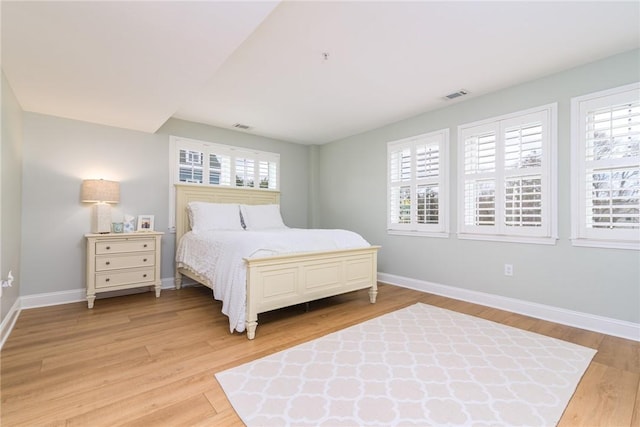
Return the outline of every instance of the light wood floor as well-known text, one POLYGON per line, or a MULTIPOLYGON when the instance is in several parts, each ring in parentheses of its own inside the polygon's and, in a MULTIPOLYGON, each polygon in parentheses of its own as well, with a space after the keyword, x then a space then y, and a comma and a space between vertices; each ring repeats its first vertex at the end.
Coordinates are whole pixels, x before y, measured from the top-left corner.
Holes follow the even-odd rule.
POLYGON ((1 426, 112 426, 116 425, 147 426, 227 426, 242 425, 214 377, 215 373, 420 301, 594 348, 598 350, 560 422, 560 426, 638 426, 640 422, 640 343, 573 328, 464 302, 387 285, 381 285, 377 304, 370 305, 366 290, 310 303, 309 313, 300 306, 260 315, 256 340, 248 341, 245 335, 229 334, 227 318, 220 313, 220 303, 212 300, 208 289, 198 286, 175 291, 163 291, 159 300, 149 293, 97 300, 94 309, 89 310, 84 302, 23 311, 2 351, 1 360, 1 426))

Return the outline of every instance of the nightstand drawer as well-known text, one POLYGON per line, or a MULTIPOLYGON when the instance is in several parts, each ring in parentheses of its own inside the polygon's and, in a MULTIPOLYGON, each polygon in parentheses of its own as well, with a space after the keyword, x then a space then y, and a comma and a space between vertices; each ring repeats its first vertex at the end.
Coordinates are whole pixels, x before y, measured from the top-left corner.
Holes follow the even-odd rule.
POLYGON ((147 267, 153 266, 155 263, 155 252, 148 252, 148 253, 113 255, 106 255, 96 256, 96 263, 95 267, 96 271, 102 271, 120 269, 126 268, 147 267))
POLYGON ((95 279, 95 287, 98 288, 112 287, 136 283, 140 283, 140 287, 144 285, 144 282, 150 282, 151 285, 155 280, 154 268, 148 268, 136 269, 114 272, 109 272, 97 273, 95 279))
POLYGON ((95 252, 97 255, 115 253, 135 252, 146 251, 155 251, 155 239, 132 239, 130 240, 120 240, 100 241, 96 242, 95 252))

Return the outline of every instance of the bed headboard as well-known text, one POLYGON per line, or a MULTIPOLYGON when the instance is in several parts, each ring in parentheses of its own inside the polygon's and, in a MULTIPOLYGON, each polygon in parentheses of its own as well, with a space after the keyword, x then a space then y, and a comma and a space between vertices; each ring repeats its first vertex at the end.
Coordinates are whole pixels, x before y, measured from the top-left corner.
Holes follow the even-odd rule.
POLYGON ((260 204, 280 204, 280 191, 247 188, 212 186, 203 186, 183 184, 175 184, 176 194, 176 247, 179 240, 184 234, 190 230, 190 226, 186 208, 189 202, 196 201, 200 201, 214 203, 233 203, 253 205, 260 204))

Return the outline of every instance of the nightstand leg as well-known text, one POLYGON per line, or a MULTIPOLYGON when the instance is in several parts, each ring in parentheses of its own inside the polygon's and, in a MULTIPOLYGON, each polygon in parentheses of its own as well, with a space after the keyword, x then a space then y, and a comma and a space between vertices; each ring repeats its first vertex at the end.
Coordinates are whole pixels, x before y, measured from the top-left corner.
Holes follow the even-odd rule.
POLYGON ((93 308, 95 299, 95 295, 96 294, 92 295, 87 294, 87 298, 88 308, 91 309, 93 308))
POLYGON ((156 298, 159 298, 161 291, 161 286, 162 285, 159 284, 155 285, 155 290, 156 298))

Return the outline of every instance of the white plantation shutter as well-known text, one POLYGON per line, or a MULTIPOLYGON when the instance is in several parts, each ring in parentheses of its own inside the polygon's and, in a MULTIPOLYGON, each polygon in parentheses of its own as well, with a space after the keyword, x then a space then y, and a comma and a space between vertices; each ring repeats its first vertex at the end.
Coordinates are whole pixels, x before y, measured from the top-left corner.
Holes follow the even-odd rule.
POLYGON ((491 179, 470 179, 465 182, 464 195, 464 222, 465 226, 495 227, 496 222, 495 185, 495 180, 491 179))
POLYGON ((459 140, 461 156, 459 162, 459 237, 464 238, 515 241, 552 244, 556 238, 554 195, 555 191, 555 125, 556 109, 555 104, 459 127, 459 140))
POLYGON ((236 158, 235 167, 235 185, 238 187, 254 187, 255 181, 255 175, 254 160, 245 158, 236 158))
POLYGON ((448 184, 446 173, 446 160, 448 153, 448 130, 435 132, 388 143, 388 231, 395 232, 436 236, 440 237, 448 232, 448 226, 446 210, 446 203, 448 184))
POLYGON ((439 151, 440 141, 432 141, 428 143, 420 143, 415 146, 416 164, 416 179, 422 179, 437 178, 439 174, 440 161, 439 156, 439 151))
POLYGON ((574 122, 572 144, 575 174, 573 185, 573 205, 575 218, 572 236, 574 244, 580 245, 640 249, 640 83, 572 99, 572 113, 574 122))
POLYGON ((416 216, 417 214, 416 221, 419 224, 439 224, 439 189, 437 185, 422 185, 418 184, 416 191, 416 216))
POLYGON ((203 176, 204 166, 203 162, 204 152, 193 150, 182 149, 179 150, 178 169, 178 181, 184 183, 203 183, 203 176))
POLYGON ((495 233, 496 213, 495 184, 497 137, 498 130, 494 123, 475 127, 463 133, 463 153, 464 187, 463 191, 464 203, 464 224, 466 228, 473 228, 482 233, 495 233))
POLYGON ((479 174, 489 172, 494 172, 496 168, 496 130, 491 130, 482 132, 483 129, 476 129, 480 132, 465 139, 464 154, 465 161, 464 165, 466 174, 479 174))
POLYGON ((587 189, 586 200, 587 207, 585 220, 587 228, 596 229, 630 231, 638 230, 639 226, 640 181, 638 166, 629 168, 603 169, 587 169, 586 180, 587 189))
POLYGON ((504 224, 508 229, 507 234, 521 234, 546 235, 548 230, 542 229, 546 219, 542 213, 546 208, 546 197, 549 192, 544 161, 548 162, 550 146, 546 143, 549 138, 546 132, 548 128, 548 116, 543 113, 532 113, 501 122, 501 130, 504 140, 504 224))
POLYGON ((411 188, 408 186, 401 186, 391 188, 391 215, 391 219, 390 220, 392 224, 411 224, 411 188))
POLYGON ((277 188, 277 165, 275 161, 269 161, 263 160, 259 162, 259 188, 269 189, 273 189, 277 188))
POLYGON ((505 184, 505 225, 508 227, 540 227, 542 224, 542 176, 526 176, 506 179, 505 184))
POLYGON ((410 146, 398 145, 390 149, 389 173, 390 179, 390 223, 398 225, 411 223, 411 189, 410 185, 405 185, 411 181, 412 173, 412 159, 410 146))
POLYGON ((439 138, 417 142, 414 148, 416 161, 415 168, 415 182, 416 190, 415 201, 416 207, 414 220, 418 224, 432 224, 437 226, 440 220, 439 205, 440 160, 440 146, 443 139, 439 138))
POLYGON ((209 184, 214 185, 230 185, 231 171, 231 162, 229 156, 221 154, 209 154, 209 184))

